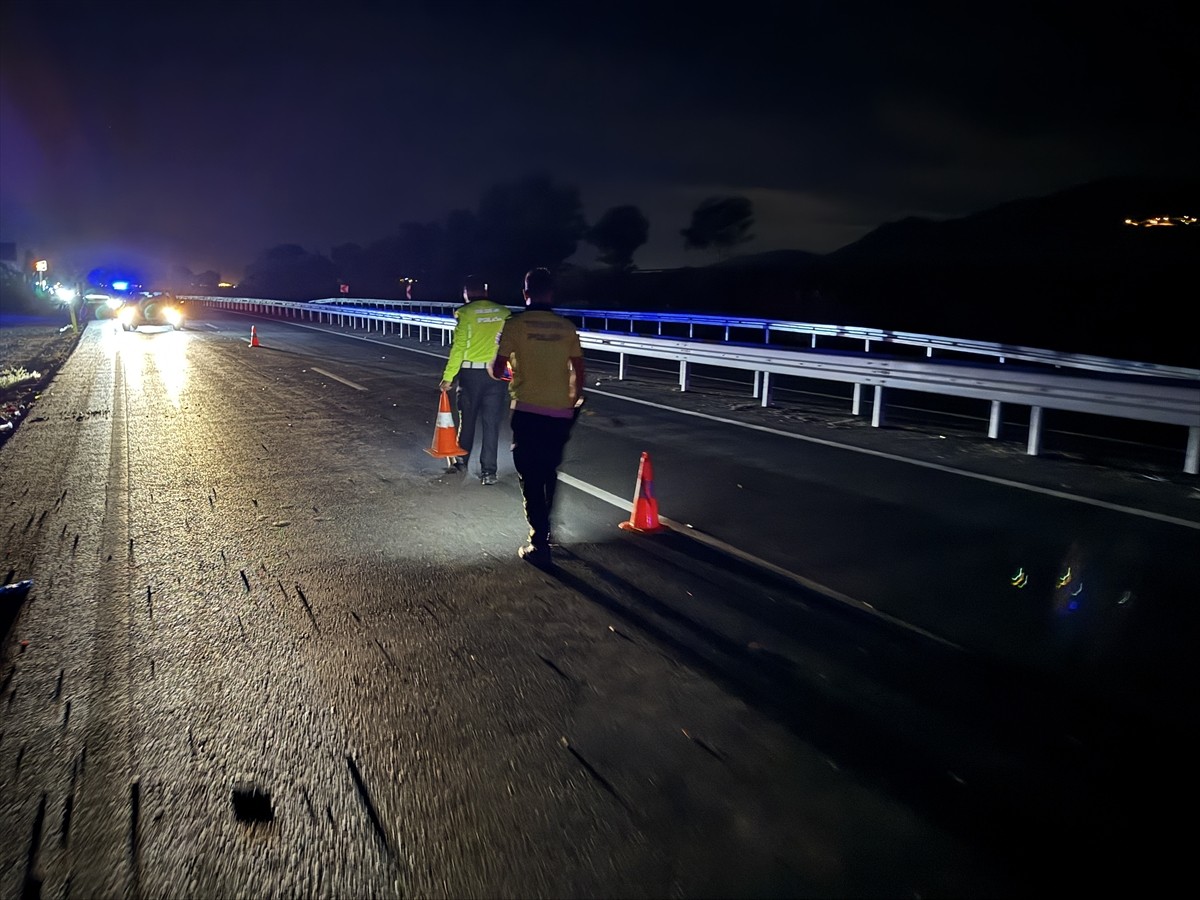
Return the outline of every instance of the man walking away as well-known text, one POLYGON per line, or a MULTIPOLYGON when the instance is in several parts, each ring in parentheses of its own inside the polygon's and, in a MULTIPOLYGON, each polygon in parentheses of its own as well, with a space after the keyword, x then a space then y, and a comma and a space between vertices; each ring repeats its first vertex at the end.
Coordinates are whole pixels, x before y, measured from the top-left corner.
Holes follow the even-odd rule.
POLYGON ((573 322, 552 311, 553 279, 547 268, 534 268, 525 275, 524 296, 527 309, 506 321, 500 336, 498 351, 489 371, 492 377, 499 380, 511 363, 512 379, 510 384, 513 461, 522 490, 525 513, 530 528, 528 544, 520 548, 518 556, 537 565, 550 564, 551 514, 561 461, 583 394, 585 372, 580 340, 573 322))
POLYGON ((505 320, 511 316, 509 309, 488 299, 487 285, 481 277, 472 275, 465 280, 463 295, 465 303, 454 312, 456 323, 450 353, 440 384, 441 390, 446 391, 457 380, 456 400, 459 420, 458 445, 467 455, 453 460, 452 464, 458 471, 468 471, 477 422, 482 426, 479 456, 479 474, 482 485, 497 484, 497 460, 499 432, 507 403, 506 385, 491 378, 488 368, 496 353, 498 337, 505 320))

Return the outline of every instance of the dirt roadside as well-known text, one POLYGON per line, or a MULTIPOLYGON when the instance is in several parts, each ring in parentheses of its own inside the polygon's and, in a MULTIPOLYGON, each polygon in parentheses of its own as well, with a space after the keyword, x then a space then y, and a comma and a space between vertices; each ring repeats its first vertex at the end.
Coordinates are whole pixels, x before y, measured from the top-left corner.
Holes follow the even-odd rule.
POLYGON ((76 347, 83 327, 78 334, 68 326, 64 327, 59 323, 37 322, 29 324, 17 324, 0 327, 0 447, 14 433, 19 425, 31 415, 38 396, 49 384, 76 347))

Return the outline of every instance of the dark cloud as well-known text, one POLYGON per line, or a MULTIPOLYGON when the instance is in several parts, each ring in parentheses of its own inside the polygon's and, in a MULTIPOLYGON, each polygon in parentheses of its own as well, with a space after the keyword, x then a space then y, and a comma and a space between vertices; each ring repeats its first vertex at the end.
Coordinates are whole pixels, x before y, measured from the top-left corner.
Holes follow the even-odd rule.
POLYGON ((751 251, 784 247, 829 251, 903 215, 953 216, 1114 174, 1192 172, 1190 129, 1198 111, 1181 4, 1146 3, 1111 14, 1075 3, 1001 4, 856 2, 726 3, 338 3, 319 8, 294 3, 56 3, 51 0, 8 0, 0 51, 0 239, 46 248, 121 243, 233 276, 264 247, 289 241, 325 253, 334 244, 380 238, 405 221, 441 221, 453 209, 474 208, 486 187, 539 171, 579 188, 590 219, 616 204, 638 204, 651 221, 651 241, 635 258, 643 267, 685 262, 679 230, 704 197, 725 193, 751 196, 759 215, 751 251))

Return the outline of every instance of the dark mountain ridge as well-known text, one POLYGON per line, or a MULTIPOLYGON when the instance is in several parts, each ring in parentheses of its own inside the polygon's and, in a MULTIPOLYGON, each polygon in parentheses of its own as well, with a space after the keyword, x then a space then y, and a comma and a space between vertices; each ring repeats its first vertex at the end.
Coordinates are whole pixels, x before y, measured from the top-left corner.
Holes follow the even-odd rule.
POLYGON ((1200 351, 1182 326, 1195 302, 1180 299, 1194 294, 1200 253, 1200 224, 1138 225, 1153 217, 1194 217, 1200 214, 1200 180, 1120 177, 1089 183, 1042 197, 1017 200, 959 219, 940 221, 912 218, 886 224, 852 244, 824 256, 794 250, 735 258, 703 267, 606 277, 600 272, 578 299, 596 308, 666 309, 765 317, 940 335, 1200 368, 1200 351))

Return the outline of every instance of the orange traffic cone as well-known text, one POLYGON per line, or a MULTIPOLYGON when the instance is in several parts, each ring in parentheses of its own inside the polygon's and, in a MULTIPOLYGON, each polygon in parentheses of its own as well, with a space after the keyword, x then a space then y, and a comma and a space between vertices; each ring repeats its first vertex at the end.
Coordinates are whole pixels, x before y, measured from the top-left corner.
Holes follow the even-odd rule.
POLYGON ((427 454, 435 457, 448 459, 454 457, 467 455, 467 451, 461 448, 458 444, 448 393, 442 389, 433 441, 431 447, 426 449, 427 454))
POLYGON ((252 325, 251 328, 251 332, 250 347, 261 347, 256 330, 256 326, 252 325))
POLYGON ((657 501, 654 495, 652 466, 649 454, 643 451, 639 464, 633 506, 629 520, 619 524, 621 529, 642 532, 655 532, 663 529, 659 521, 657 501))

